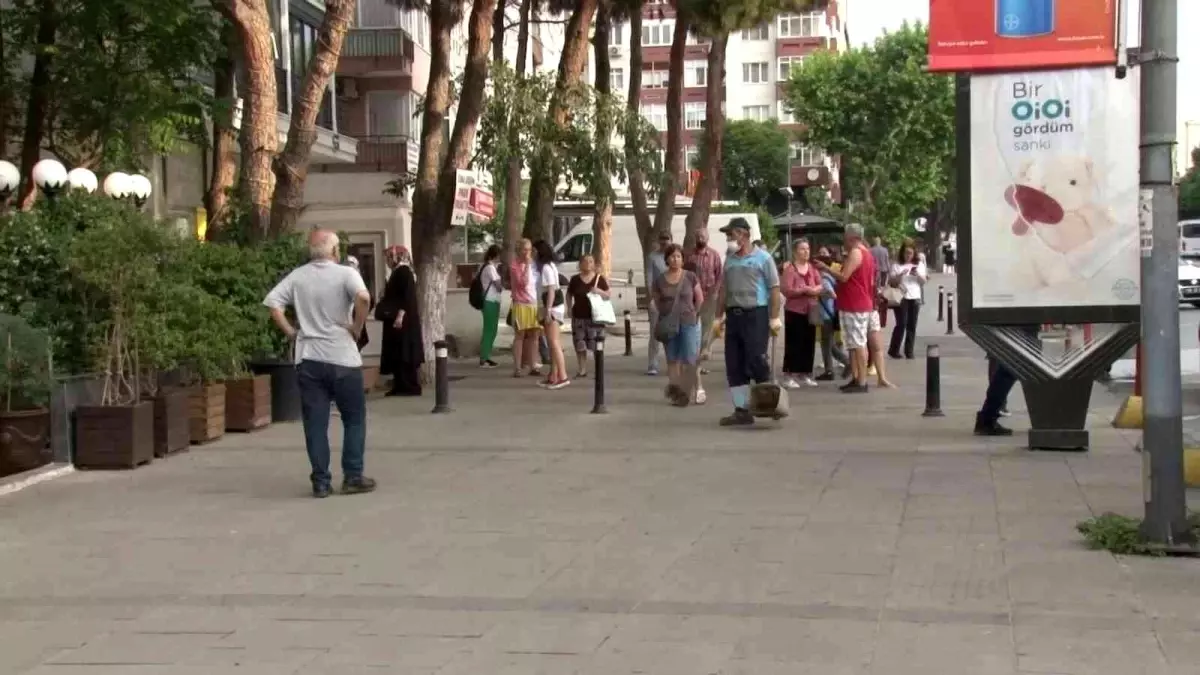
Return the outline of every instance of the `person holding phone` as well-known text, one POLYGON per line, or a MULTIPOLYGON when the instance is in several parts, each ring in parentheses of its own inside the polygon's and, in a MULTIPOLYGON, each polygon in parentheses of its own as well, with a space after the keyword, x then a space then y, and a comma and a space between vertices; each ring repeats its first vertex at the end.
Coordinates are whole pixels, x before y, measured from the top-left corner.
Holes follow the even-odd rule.
POLYGON ((901 346, 906 359, 914 359, 916 330, 921 307, 922 289, 928 278, 927 268, 920 260, 912 242, 906 240, 901 246, 895 263, 891 266, 888 282, 892 287, 899 288, 903 295, 901 302, 894 307, 896 321, 892 333, 888 353, 890 357, 897 359, 901 358, 901 346))

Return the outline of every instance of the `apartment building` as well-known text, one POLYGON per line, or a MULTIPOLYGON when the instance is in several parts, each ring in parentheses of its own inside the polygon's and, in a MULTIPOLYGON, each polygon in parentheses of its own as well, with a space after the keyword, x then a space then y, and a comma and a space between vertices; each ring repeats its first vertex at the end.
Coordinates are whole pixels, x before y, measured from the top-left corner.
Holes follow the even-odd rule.
MULTIPOLYGON (((783 109, 783 87, 792 69, 800 65, 806 57, 819 50, 845 51, 848 41, 844 18, 848 0, 828 0, 823 9, 778 17, 775 21, 731 35, 728 43, 723 104, 727 119, 777 120, 788 130, 801 134, 804 126, 783 109)), ((614 25, 612 35, 613 87, 622 90, 627 86, 630 40, 640 39, 643 50, 641 113, 665 134, 667 126, 666 97, 670 50, 675 24, 675 8, 666 0, 654 0, 644 7, 642 35, 630 35, 628 22, 614 25)), ((707 119, 706 92, 709 76, 707 62, 709 44, 692 36, 686 45, 683 90, 683 130, 686 159, 690 168, 698 158, 697 139, 707 119)), ((788 185, 797 191, 816 186, 829 190, 833 199, 841 199, 837 161, 816 148, 797 140, 792 145, 792 163, 788 185)))

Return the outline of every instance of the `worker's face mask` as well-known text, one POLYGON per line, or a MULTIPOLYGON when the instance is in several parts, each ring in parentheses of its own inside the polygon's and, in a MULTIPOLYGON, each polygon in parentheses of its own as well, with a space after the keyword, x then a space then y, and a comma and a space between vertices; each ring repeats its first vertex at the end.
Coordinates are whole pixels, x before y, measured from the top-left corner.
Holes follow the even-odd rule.
POLYGON ((730 253, 735 253, 739 251, 741 247, 739 243, 736 239, 728 239, 727 242, 727 251, 730 253))

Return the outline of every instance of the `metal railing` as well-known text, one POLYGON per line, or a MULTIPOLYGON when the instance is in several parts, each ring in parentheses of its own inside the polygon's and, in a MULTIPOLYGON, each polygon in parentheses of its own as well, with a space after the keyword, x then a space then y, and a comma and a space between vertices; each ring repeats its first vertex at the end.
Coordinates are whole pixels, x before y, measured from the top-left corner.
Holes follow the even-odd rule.
POLYGON ((386 171, 401 173, 408 170, 408 146, 412 141, 410 137, 405 135, 372 135, 357 138, 357 153, 356 164, 373 167, 376 171, 386 171))
POLYGON ((399 28, 353 28, 347 32, 341 57, 404 57, 410 59, 414 57, 414 44, 410 36, 403 30, 399 28))

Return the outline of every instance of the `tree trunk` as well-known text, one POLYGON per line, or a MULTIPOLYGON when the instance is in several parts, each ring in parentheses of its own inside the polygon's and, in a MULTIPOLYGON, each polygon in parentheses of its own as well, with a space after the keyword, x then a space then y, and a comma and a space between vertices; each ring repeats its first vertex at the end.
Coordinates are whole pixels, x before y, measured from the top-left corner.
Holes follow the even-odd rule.
POLYGON ((679 178, 683 162, 683 145, 682 132, 684 123, 682 98, 684 61, 688 26, 687 21, 680 15, 676 19, 669 64, 667 102, 666 106, 667 132, 666 153, 662 183, 658 197, 659 201, 656 209, 653 228, 655 240, 662 233, 670 234, 674 215, 678 189, 679 178))
MULTIPOLYGON (((588 40, 592 22, 599 0, 578 0, 567 26, 554 96, 550 104, 550 121, 556 128, 565 129, 569 113, 569 93, 581 83, 587 56, 588 40)), ((558 176, 551 176, 543 160, 539 159, 533 168, 529 200, 525 222, 526 237, 550 240, 554 198, 558 176)))
POLYGON ((431 7, 431 24, 436 25, 431 53, 430 91, 426 94, 426 113, 422 130, 423 146, 418 179, 419 201, 414 203, 413 225, 418 281, 418 300, 421 313, 426 362, 425 377, 431 376, 434 363, 432 344, 445 336, 446 294, 452 267, 450 257, 451 220, 456 193, 457 172, 469 164, 483 102, 488 73, 491 30, 497 0, 472 0, 467 55, 455 124, 440 172, 436 164, 430 165, 435 158, 425 146, 434 134, 441 138, 441 128, 449 101, 451 32, 454 24, 450 4, 457 0, 440 0, 431 7))
POLYGON ((492 57, 493 61, 500 62, 504 61, 505 29, 505 5, 501 3, 493 15, 493 22, 491 39, 492 41, 492 57))
MULTIPOLYGON (((596 149, 606 148, 611 144, 613 131, 610 114, 601 112, 601 108, 609 106, 608 100, 612 94, 611 79, 611 60, 609 52, 611 27, 611 0, 600 0, 597 11, 594 36, 596 107, 596 149)), ((596 190, 593 226, 593 253, 599 274, 611 280, 611 237, 613 206, 611 191, 596 190)), ((600 179, 605 183, 604 187, 610 186, 610 177, 604 176, 600 179)))
POLYGON ((51 75, 52 55, 57 32, 58 20, 56 2, 52 0, 43 0, 39 15, 37 37, 38 50, 34 62, 30 85, 22 144, 21 171, 22 182, 18 194, 18 204, 21 209, 31 209, 37 195, 32 173, 34 167, 39 160, 46 129, 45 124, 49 110, 51 94, 51 75))
MULTIPOLYGON (((514 154, 509 160, 507 168, 504 200, 505 208, 504 214, 505 236, 505 260, 511 261, 516 251, 516 243, 521 233, 520 227, 521 183, 522 161, 520 155, 514 154)), ((531 0, 521 0, 519 16, 515 70, 518 82, 525 73, 530 29, 530 18, 533 4, 531 0)), ((512 124, 510 134, 510 147, 516 147, 519 143, 519 132, 517 126, 512 124)))
MULTIPOLYGON (((637 138, 628 132, 625 136, 625 157, 628 170, 628 186, 632 201, 637 233, 642 247, 643 259, 648 258, 652 237, 653 223, 650 216, 648 199, 645 187, 645 175, 636 159, 641 153, 641 149, 637 147, 637 138)), ((628 95, 626 101, 626 111, 631 120, 640 117, 640 98, 642 83, 643 54, 641 40, 641 29, 643 20, 640 8, 636 8, 630 15, 630 64, 628 78, 628 95)))
MULTIPOLYGON (((0 157, 8 157, 9 133, 9 123, 14 111, 16 100, 13 94, 13 79, 10 72, 9 64, 5 61, 0 64, 0 157)), ((8 29, 4 22, 5 17, 4 13, 0 11, 0 60, 7 56, 7 44, 6 37, 8 29)), ((5 208, 1 204, 0 209, 5 208)))
POLYGON ((312 146, 317 138, 316 119, 326 95, 333 96, 329 89, 330 80, 336 69, 345 36, 355 11, 358 0, 325 0, 325 14, 318 32, 316 50, 307 68, 301 88, 301 92, 291 113, 289 131, 284 149, 274 166, 276 181, 272 205, 269 235, 275 237, 294 229, 303 205, 303 194, 311 157, 312 146))
POLYGON ((237 133, 232 124, 232 106, 234 95, 236 71, 233 55, 239 47, 231 30, 227 40, 228 50, 217 58, 214 67, 214 98, 222 103, 220 118, 213 116, 213 141, 211 151, 211 174, 204 201, 208 216, 208 224, 205 236, 208 241, 219 237, 228 215, 227 211, 229 195, 229 190, 233 188, 236 179, 237 167, 236 153, 237 133))
POLYGON ((719 188, 722 162, 722 145, 725 122, 722 104, 728 33, 723 33, 713 38, 708 56, 708 79, 706 87, 706 120, 703 132, 703 141, 699 169, 700 177, 693 196, 690 212, 686 220, 685 249, 690 250, 694 244, 696 232, 707 228, 711 205, 719 188))
POLYGON ((272 163, 278 148, 276 117, 278 94, 271 37, 272 29, 266 0, 230 0, 232 16, 240 38, 246 86, 242 94, 242 112, 240 133, 242 150, 240 181, 242 196, 249 202, 251 222, 249 235, 254 239, 262 238, 268 232, 273 184, 272 163))

